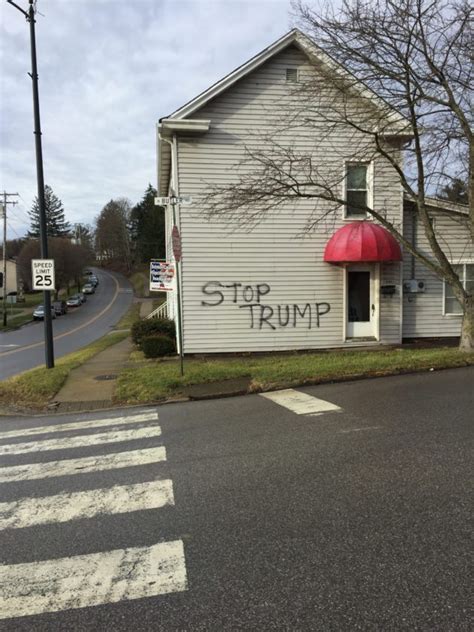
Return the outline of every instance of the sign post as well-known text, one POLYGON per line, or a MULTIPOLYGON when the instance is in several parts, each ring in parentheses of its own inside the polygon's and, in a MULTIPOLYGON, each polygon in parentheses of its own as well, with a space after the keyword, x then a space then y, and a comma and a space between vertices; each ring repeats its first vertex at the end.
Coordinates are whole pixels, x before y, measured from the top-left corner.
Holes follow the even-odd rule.
POLYGON ((173 253, 176 264, 177 309, 177 329, 180 353, 180 375, 184 376, 184 362, 183 337, 181 299, 181 266, 182 254, 181 239, 178 227, 176 221, 176 204, 188 205, 192 204, 192 198, 188 196, 177 196, 173 194, 168 197, 155 197, 155 204, 160 206, 171 205, 172 209, 173 228, 172 229, 172 241, 173 253))

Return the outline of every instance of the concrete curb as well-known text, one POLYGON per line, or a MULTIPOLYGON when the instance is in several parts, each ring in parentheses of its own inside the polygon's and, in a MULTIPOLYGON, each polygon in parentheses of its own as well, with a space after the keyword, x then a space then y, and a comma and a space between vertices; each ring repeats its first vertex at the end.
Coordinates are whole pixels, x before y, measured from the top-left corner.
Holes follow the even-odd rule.
MULTIPOLYGON (((18 411, 9 411, 5 408, 0 408, 0 416, 20 416, 32 416, 39 417, 52 414, 56 416, 70 414, 81 414, 100 410, 105 412, 113 410, 155 406, 169 404, 206 400, 219 399, 270 392, 287 388, 298 388, 317 385, 358 381, 365 379, 374 379, 392 377, 401 375, 418 374, 465 368, 474 366, 471 362, 463 365, 421 369, 402 369, 391 371, 384 371, 331 378, 318 378, 305 380, 301 382, 290 382, 263 389, 259 389, 243 391, 241 389, 224 393, 205 393, 201 396, 194 395, 193 397, 179 396, 146 402, 126 404, 110 402, 110 407, 90 408, 86 407, 80 410, 62 412, 54 410, 34 409, 18 411)), ((95 402, 80 402, 86 406, 95 402)), ((52 401, 49 406, 58 404, 52 401)))

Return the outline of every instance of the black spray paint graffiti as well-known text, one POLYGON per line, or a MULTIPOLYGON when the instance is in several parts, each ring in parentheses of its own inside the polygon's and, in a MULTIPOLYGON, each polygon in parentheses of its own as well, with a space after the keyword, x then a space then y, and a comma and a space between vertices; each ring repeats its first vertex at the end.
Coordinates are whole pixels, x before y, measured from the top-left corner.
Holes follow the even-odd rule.
POLYGON ((250 328, 256 328, 261 329, 265 326, 273 330, 288 327, 295 327, 302 322, 308 329, 320 327, 321 317, 329 313, 331 308, 329 302, 306 303, 302 306, 295 304, 273 306, 261 303, 261 299, 272 291, 270 285, 266 283, 251 285, 245 285, 241 283, 224 284, 217 281, 210 281, 202 287, 203 294, 213 299, 201 301, 201 305, 209 307, 216 307, 222 304, 226 299, 238 305, 239 309, 249 309, 250 321, 250 328))

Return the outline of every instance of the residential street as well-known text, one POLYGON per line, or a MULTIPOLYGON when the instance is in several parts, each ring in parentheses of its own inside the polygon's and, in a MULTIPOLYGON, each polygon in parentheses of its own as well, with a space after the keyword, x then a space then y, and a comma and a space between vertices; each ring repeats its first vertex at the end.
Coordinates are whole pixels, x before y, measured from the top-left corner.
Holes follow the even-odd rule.
POLYGON ((222 631, 227 630, 418 630, 461 631, 473 629, 468 616, 470 581, 468 562, 472 491, 472 425, 474 369, 464 369, 321 386, 253 396, 79 415, 2 419, 0 443, 1 467, 0 543, 3 559, 3 616, 25 615, 4 622, 4 629, 19 631, 84 630, 222 631))
MULTIPOLYGON (((133 291, 127 279, 121 275, 94 268, 100 282, 95 294, 89 297, 86 303, 78 308, 70 308, 68 314, 52 321, 53 328, 55 357, 59 358, 88 344, 108 333, 128 309, 133 299, 133 291)), ((0 380, 40 365, 44 365, 45 360, 44 343, 44 322, 33 322, 11 332, 0 333, 0 380)))

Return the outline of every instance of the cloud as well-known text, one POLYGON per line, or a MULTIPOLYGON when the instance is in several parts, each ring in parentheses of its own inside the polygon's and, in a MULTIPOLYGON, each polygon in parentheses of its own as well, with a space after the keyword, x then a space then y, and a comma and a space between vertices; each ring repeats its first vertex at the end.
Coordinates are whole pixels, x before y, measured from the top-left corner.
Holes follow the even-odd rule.
MULTIPOLYGON (((69 221, 91 222, 108 200, 114 197, 129 197, 134 204, 140 199, 148 183, 156 184, 155 125, 159 118, 167 115, 278 38, 290 28, 289 0, 159 0, 73 0, 38 0, 37 29, 38 59, 45 180, 62 200, 69 221)), ((28 26, 22 16, 10 5, 3 2, 0 6, 0 186, 22 194, 17 216, 10 210, 11 226, 21 234, 27 227, 25 215, 36 193, 36 180, 31 89, 28 26)), ((26 0, 16 0, 21 5, 27 6, 26 0)))

